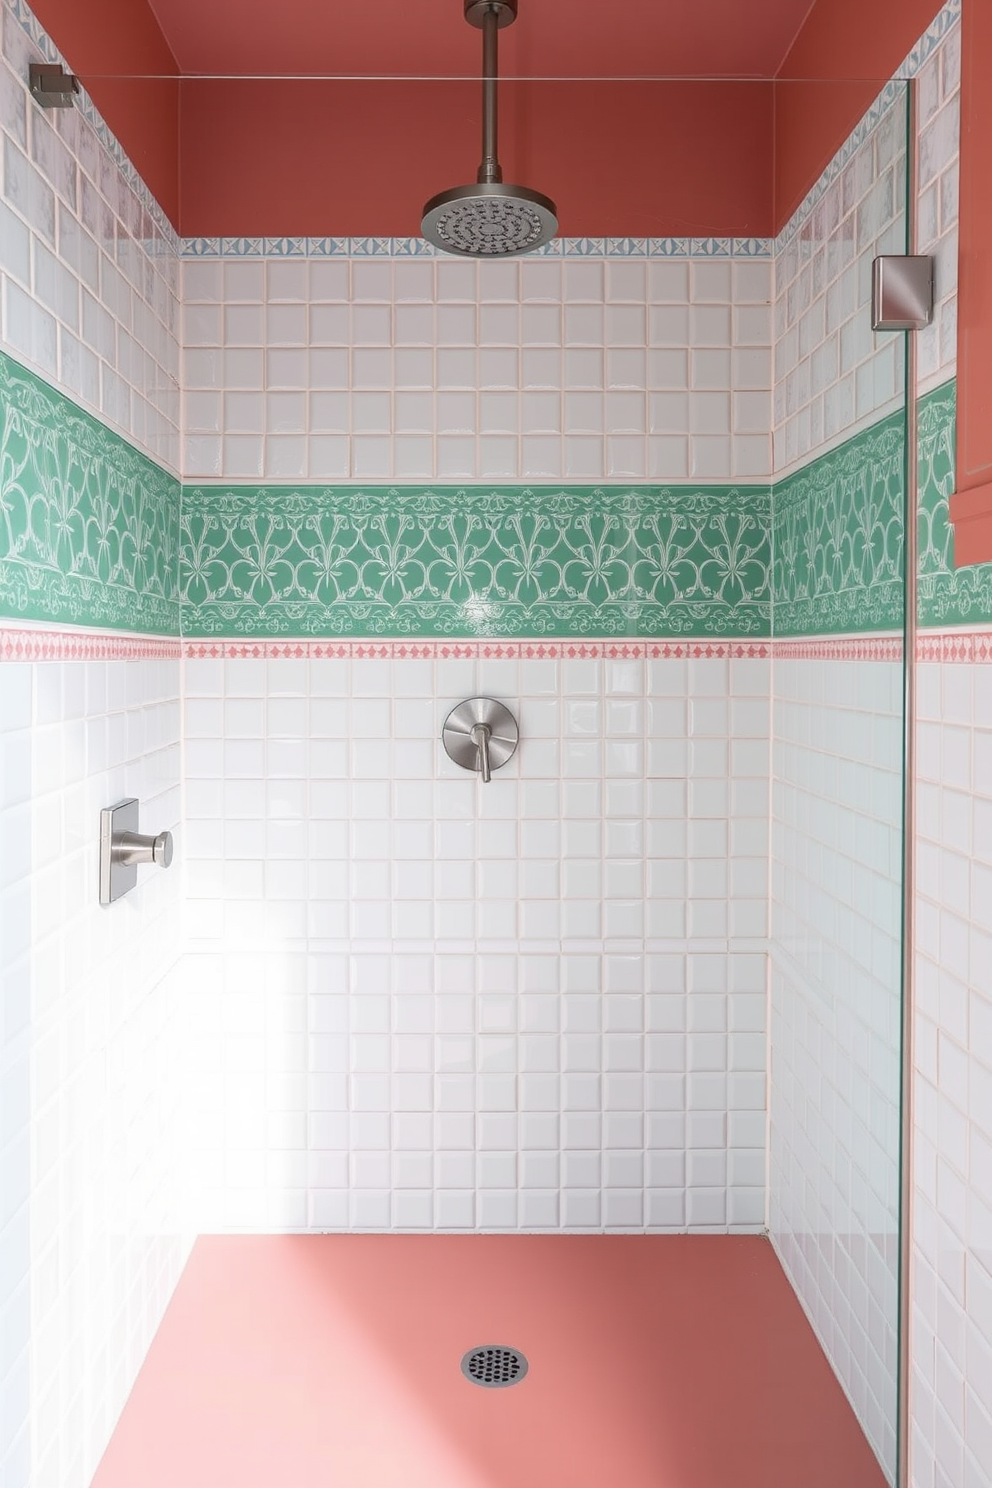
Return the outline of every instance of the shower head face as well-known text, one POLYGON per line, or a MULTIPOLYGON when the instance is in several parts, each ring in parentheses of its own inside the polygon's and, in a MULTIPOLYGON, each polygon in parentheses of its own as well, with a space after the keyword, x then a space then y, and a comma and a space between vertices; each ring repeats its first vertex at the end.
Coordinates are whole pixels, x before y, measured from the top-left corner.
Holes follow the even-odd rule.
POLYGON ((442 251, 471 258, 504 258, 533 252, 555 236, 559 227, 555 203, 542 194, 524 187, 493 183, 457 187, 434 196, 424 207, 422 230, 424 237, 442 251))

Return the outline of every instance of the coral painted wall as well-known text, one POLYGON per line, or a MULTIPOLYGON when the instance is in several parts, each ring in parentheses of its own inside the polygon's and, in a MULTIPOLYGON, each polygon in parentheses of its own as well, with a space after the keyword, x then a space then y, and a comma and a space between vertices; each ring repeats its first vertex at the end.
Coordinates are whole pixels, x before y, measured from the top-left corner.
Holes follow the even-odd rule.
MULTIPOLYGON (((416 231, 422 202, 437 190, 474 178, 479 146, 479 87, 473 83, 334 83, 173 81, 179 69, 148 0, 36 0, 35 11, 67 57, 169 216, 187 235, 406 235, 416 231)), ((772 86, 768 83, 505 83, 502 143, 507 178, 534 184, 557 198, 568 235, 768 235, 785 222, 841 143, 939 9, 938 0, 816 0, 772 86)))
MULTIPOLYGON (((480 88, 475 82, 235 82, 222 84, 187 81, 182 93, 182 230, 187 236, 238 235, 417 235, 423 202, 441 189, 474 181, 480 154, 480 88)), ((500 151, 506 180, 534 186, 557 200, 563 234, 571 236, 765 235, 771 230, 772 200, 768 147, 772 124, 772 84, 609 82, 505 83, 501 90, 500 151)))

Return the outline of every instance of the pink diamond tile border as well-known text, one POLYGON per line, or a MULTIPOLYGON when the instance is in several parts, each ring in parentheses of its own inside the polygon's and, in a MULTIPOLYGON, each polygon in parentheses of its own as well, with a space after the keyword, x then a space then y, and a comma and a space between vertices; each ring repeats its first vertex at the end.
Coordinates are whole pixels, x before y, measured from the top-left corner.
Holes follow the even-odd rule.
MULTIPOLYGON (((623 660, 698 659, 748 659, 870 661, 899 661, 903 657, 902 637, 893 635, 738 641, 689 638, 678 640, 455 640, 399 641, 286 639, 282 640, 190 640, 104 631, 0 624, 0 662, 21 662, 174 659, 180 658, 257 659, 528 660, 591 659, 623 660)), ((992 664, 992 627, 983 630, 922 632, 918 638, 917 659, 926 662, 992 664)))
POLYGON ((388 640, 379 642, 359 641, 319 641, 306 639, 281 641, 196 640, 184 642, 184 655, 194 658, 253 658, 428 659, 611 659, 622 660, 679 658, 768 658, 771 653, 769 641, 715 641, 691 639, 680 641, 618 641, 612 640, 562 641, 455 641, 435 640, 411 642, 388 640))
POLYGON ((99 631, 35 627, 13 627, 0 623, 0 662, 20 662, 176 659, 182 656, 182 645, 178 638, 99 631))
POLYGON ((918 661, 949 663, 992 664, 992 629, 960 631, 936 630, 921 633, 918 639, 917 656, 918 661))
POLYGON ((897 661, 903 660, 903 645, 902 636, 880 635, 868 636, 819 637, 799 639, 783 639, 772 642, 772 654, 776 660, 897 661))

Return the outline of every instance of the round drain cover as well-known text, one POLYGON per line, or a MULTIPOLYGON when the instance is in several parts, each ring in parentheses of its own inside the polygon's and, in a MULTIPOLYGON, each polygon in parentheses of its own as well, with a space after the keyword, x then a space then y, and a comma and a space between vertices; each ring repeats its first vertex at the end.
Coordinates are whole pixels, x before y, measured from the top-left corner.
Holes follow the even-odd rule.
POLYGON ((471 1350, 464 1355, 461 1362, 461 1369, 466 1378, 475 1384, 488 1388, 503 1388, 518 1383, 528 1372, 528 1361, 520 1350, 498 1345, 488 1345, 471 1350))

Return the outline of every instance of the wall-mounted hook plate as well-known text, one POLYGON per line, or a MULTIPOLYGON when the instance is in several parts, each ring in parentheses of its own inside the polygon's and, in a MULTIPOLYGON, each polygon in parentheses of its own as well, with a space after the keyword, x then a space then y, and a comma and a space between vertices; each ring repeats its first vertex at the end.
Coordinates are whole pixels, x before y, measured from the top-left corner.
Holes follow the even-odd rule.
POLYGON ((459 704, 448 715, 442 728, 442 743, 450 759, 461 767, 488 776, 484 763, 487 754, 489 771, 501 768, 514 755, 519 739, 518 725, 510 712, 501 702, 488 698, 475 698, 459 704))
POLYGON ((147 863, 166 868, 170 867, 173 857, 173 840, 170 832, 164 831, 156 835, 139 834, 139 801, 135 798, 129 798, 101 811, 100 832, 100 904, 109 905, 136 887, 138 864, 147 863))
POLYGON ((875 258, 872 265, 872 331, 909 331, 923 329, 932 323, 934 298, 934 258, 929 255, 882 255, 875 258))
POLYGON ((31 63, 29 67, 29 90, 32 98, 44 108, 71 108, 79 93, 79 87, 77 79, 58 64, 31 63))

